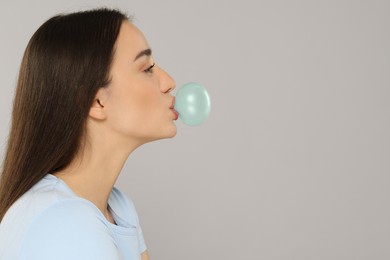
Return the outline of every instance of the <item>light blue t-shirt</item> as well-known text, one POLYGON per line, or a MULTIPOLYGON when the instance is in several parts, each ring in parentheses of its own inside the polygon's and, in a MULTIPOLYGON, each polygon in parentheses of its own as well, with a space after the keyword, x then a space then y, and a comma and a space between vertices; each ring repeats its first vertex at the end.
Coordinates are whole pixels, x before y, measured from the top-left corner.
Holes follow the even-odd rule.
POLYGON ((62 180, 51 174, 48 174, 15 202, 7 212, 0 224, 0 259, 41 260, 115 260, 119 259, 128 260, 140 260, 140 255, 146 248, 138 218, 134 205, 126 196, 114 187, 108 201, 110 211, 117 225, 110 223, 93 203, 76 195, 62 180))

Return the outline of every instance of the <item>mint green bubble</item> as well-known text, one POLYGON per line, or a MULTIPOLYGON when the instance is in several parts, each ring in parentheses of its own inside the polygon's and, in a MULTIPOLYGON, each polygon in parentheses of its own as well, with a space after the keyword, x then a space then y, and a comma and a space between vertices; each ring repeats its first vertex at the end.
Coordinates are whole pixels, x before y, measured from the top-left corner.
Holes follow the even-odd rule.
POLYGON ((208 117, 210 113, 211 106, 209 94, 205 88, 199 84, 195 83, 187 83, 181 87, 178 91, 176 95, 175 104, 174 108, 179 114, 179 118, 186 124, 192 126, 198 125, 205 121, 208 117))

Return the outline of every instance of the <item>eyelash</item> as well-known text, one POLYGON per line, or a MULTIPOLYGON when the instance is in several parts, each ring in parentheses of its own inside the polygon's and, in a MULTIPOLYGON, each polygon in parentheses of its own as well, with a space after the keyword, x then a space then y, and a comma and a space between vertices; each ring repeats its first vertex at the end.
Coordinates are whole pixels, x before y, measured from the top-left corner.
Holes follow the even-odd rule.
POLYGON ((144 72, 149 73, 153 73, 153 68, 155 65, 155 63, 153 63, 150 67, 145 70, 144 71, 144 72))

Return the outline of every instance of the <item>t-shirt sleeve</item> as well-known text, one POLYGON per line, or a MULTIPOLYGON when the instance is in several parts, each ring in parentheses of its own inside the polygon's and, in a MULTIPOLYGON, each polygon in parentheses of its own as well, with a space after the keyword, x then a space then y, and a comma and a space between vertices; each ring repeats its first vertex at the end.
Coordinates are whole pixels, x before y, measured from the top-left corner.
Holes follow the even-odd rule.
POLYGON ((110 231, 94 208, 86 202, 76 199, 69 199, 55 203, 50 206, 34 219, 23 240, 21 247, 19 260, 50 260, 54 259, 59 260, 102 260, 110 259, 114 260, 121 259, 120 254, 110 234, 110 231))

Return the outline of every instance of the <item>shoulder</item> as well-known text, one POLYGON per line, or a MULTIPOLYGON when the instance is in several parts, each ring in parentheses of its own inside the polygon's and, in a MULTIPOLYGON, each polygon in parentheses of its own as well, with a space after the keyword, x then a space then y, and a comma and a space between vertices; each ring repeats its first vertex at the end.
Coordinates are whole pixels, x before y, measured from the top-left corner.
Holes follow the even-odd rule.
POLYGON ((83 199, 77 198, 68 198, 57 201, 49 206, 36 216, 28 228, 22 241, 20 259, 76 259, 115 259, 119 258, 115 243, 108 228, 104 222, 104 218, 93 204, 83 199))

